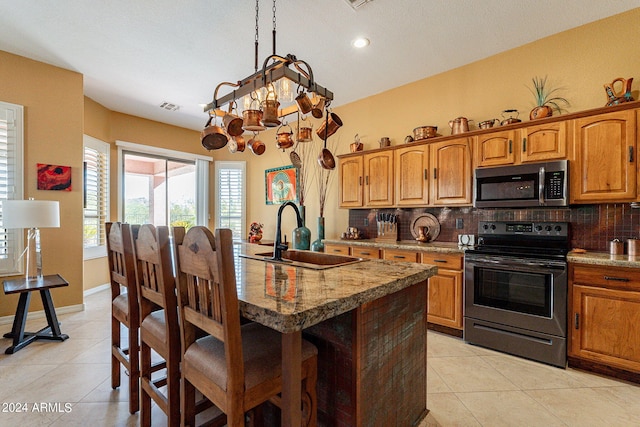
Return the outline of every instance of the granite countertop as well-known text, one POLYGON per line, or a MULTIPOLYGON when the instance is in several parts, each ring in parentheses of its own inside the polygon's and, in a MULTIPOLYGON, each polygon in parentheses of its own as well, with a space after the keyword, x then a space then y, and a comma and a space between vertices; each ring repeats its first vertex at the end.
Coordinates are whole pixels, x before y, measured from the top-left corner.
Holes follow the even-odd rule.
POLYGON ((414 250, 418 252, 431 252, 448 253, 463 254, 465 250, 473 248, 470 246, 462 246, 452 242, 439 242, 421 243, 414 240, 406 240, 394 242, 384 241, 378 241, 375 239, 349 240, 337 240, 325 239, 324 244, 336 244, 387 249, 393 249, 414 250))
POLYGON ((380 260, 365 260, 355 263, 323 270, 317 270, 241 257, 240 253, 251 255, 270 250, 264 246, 254 244, 240 243, 234 247, 238 295, 241 313, 247 318, 258 322, 281 332, 288 333, 303 329, 351 310, 359 306, 426 280, 437 272, 437 267, 426 264, 397 262, 380 260))
POLYGON ((595 252, 577 253, 572 251, 567 255, 567 259, 569 262, 583 264, 619 267, 636 268, 640 268, 640 256, 618 255, 611 255, 607 252, 595 252))

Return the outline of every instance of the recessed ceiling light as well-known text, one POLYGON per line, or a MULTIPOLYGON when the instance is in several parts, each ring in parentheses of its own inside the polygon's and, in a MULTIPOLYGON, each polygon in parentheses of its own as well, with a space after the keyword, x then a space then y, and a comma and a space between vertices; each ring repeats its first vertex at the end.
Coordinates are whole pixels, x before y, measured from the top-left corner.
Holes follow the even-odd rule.
POLYGON ((369 45, 370 43, 369 39, 363 37, 355 39, 352 43, 352 45, 357 48, 363 48, 369 45))

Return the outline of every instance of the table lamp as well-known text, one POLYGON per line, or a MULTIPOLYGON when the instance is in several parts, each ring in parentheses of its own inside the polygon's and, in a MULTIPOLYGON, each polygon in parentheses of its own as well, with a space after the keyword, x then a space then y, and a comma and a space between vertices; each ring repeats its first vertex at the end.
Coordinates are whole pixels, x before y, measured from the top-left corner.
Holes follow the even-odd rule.
POLYGON ((6 229, 28 228, 27 241, 27 246, 21 257, 26 252, 26 275, 27 280, 36 280, 42 278, 42 264, 40 248, 39 228, 60 228, 59 201, 49 201, 35 200, 31 198, 27 200, 6 200, 2 201, 2 227, 6 229))

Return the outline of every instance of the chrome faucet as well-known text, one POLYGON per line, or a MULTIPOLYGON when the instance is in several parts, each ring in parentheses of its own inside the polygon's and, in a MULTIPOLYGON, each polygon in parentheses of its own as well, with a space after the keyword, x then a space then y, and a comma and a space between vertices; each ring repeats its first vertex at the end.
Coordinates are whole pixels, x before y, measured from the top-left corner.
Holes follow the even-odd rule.
POLYGON ((303 221, 299 210, 297 206, 291 201, 287 201, 281 205, 278 211, 277 216, 276 233, 274 245, 273 260, 282 261, 282 252, 287 250, 288 248, 287 244, 282 244, 281 227, 281 220, 282 212, 286 206, 291 206, 295 211, 297 218, 297 223, 299 228, 303 226, 303 221))

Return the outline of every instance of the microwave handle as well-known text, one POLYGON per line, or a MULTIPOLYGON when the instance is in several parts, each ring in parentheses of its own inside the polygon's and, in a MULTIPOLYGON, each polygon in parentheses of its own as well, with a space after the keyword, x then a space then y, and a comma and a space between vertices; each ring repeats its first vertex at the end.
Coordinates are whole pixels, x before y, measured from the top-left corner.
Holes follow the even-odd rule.
POLYGON ((544 206, 545 204, 545 196, 544 198, 545 190, 545 170, 544 166, 541 166, 539 170, 539 202, 540 206, 544 206))

